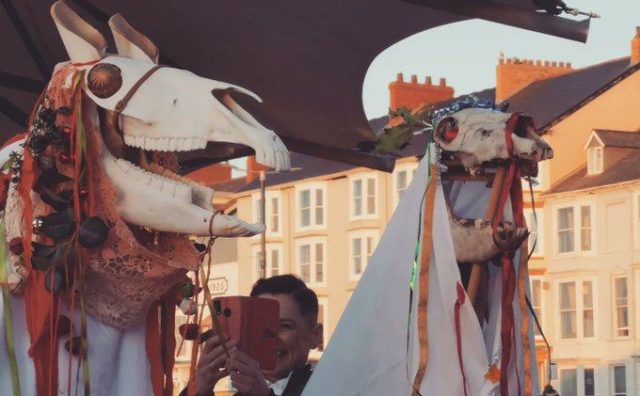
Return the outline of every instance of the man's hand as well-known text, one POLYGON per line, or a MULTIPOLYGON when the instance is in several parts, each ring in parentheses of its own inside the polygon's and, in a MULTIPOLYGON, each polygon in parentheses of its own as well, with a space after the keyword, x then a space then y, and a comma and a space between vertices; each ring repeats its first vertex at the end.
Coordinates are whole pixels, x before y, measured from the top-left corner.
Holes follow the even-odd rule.
MULTIPOLYGON (((196 391, 196 395, 209 396, 213 395, 213 389, 219 380, 228 375, 225 365, 227 361, 227 357, 225 353, 219 336, 214 335, 206 342, 199 359, 197 367, 195 379, 196 391)), ((227 342, 227 347, 232 355, 236 351, 236 341, 227 342)))
POLYGON ((267 385, 258 362, 251 358, 247 355, 237 350, 231 353, 231 359, 228 360, 227 367, 233 386, 243 395, 248 396, 268 396, 269 392, 267 385))

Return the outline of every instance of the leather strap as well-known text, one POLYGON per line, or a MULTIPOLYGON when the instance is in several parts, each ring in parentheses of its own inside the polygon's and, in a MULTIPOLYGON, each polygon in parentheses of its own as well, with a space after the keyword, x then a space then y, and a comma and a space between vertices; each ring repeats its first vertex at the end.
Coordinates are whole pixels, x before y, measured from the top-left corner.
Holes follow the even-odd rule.
POLYGON ((122 112, 126 107, 131 99, 146 80, 158 70, 165 66, 161 65, 156 65, 145 73, 131 88, 127 93, 116 105, 113 112, 111 112, 112 124, 118 134, 123 135, 122 131, 119 124, 119 118, 122 112))

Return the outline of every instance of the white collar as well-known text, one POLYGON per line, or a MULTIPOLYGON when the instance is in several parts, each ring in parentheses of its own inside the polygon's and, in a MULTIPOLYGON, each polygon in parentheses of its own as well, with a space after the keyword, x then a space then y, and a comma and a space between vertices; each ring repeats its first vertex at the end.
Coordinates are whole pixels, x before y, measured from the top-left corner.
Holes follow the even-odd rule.
POLYGON ((292 373, 291 371, 288 376, 277 381, 272 383, 268 382, 268 387, 273 391, 276 396, 281 396, 283 393, 291 377, 292 373))

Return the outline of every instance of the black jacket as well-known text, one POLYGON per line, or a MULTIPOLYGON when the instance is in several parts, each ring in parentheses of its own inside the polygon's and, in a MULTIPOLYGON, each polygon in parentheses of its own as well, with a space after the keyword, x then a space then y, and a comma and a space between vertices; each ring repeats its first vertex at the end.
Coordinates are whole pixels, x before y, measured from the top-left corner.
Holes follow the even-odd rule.
MULTIPOLYGON (((308 364, 303 367, 299 369, 294 370, 284 391, 281 396, 300 396, 302 393, 312 373, 311 365, 308 364)), ((179 396, 188 396, 186 387, 180 394, 179 396)), ((240 393, 236 393, 235 396, 244 396, 240 393)))

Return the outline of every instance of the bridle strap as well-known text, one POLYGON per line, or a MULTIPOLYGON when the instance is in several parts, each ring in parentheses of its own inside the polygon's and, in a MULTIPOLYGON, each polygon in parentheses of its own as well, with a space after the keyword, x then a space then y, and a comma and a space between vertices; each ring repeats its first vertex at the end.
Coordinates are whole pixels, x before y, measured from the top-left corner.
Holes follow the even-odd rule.
POLYGON ((112 120, 112 124, 118 134, 123 135, 123 133, 120 128, 119 122, 119 118, 122 112, 125 108, 130 100, 135 94, 145 81, 160 68, 165 67, 162 65, 156 65, 150 69, 143 75, 140 78, 131 88, 123 98, 117 103, 111 116, 112 120))

